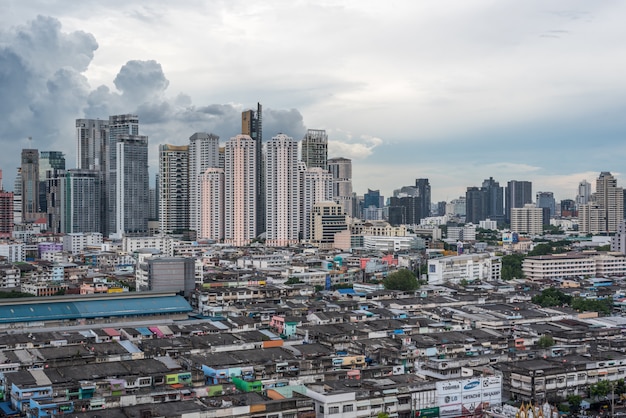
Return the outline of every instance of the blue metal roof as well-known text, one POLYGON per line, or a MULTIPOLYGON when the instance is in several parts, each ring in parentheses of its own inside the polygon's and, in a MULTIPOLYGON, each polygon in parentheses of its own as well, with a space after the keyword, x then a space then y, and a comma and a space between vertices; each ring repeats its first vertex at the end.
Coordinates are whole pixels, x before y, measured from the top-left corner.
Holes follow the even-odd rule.
POLYGON ((171 296, 141 297, 134 298, 126 297, 117 299, 113 297, 109 299, 42 302, 35 302, 27 304, 0 304, 0 323, 84 319, 102 317, 112 317, 190 312, 192 308, 182 296, 173 295, 171 296))

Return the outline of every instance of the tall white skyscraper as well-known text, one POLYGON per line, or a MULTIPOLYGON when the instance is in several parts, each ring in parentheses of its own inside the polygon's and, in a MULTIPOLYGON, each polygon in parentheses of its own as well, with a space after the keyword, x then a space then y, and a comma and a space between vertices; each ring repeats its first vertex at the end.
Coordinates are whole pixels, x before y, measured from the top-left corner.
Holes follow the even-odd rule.
POLYGON ((159 146, 159 213, 160 231, 164 233, 180 232, 189 229, 189 172, 188 168, 189 160, 189 146, 177 146, 164 144, 159 146))
POLYGON ((256 235, 257 192, 256 188, 257 184, 256 177, 257 173, 257 146, 261 145, 248 135, 238 135, 225 142, 225 201, 224 205, 225 211, 225 243, 237 246, 249 245, 256 235))
POLYGON ((352 178, 352 167, 350 159, 341 157, 337 158, 328 159, 328 169, 333 177, 333 197, 334 201, 341 205, 345 213, 349 216, 354 217, 356 214, 353 206, 352 185, 351 176, 352 178))
POLYGON ((61 199, 65 205, 61 219, 61 230, 65 233, 98 233, 102 230, 101 207, 101 183, 102 177, 100 172, 96 170, 80 169, 71 169, 66 172, 61 189, 61 199))
POLYGON ((77 147, 76 160, 76 165, 78 169, 85 169, 103 171, 105 167, 107 143, 109 138, 108 136, 109 120, 91 119, 76 119, 76 126, 77 147))
POLYGON ((623 188, 617 186, 617 181, 613 175, 609 172, 601 172, 596 181, 596 191, 592 195, 589 203, 581 205, 579 209, 579 230, 584 233, 589 233, 593 234, 602 233, 615 233, 624 218, 624 201, 623 188))
POLYGON ((298 163, 298 142, 284 134, 279 134, 266 143, 265 181, 266 185, 266 245, 273 246, 287 246, 299 243, 299 186, 298 163))
POLYGON ((225 184, 224 175, 224 170, 220 168, 208 168, 199 178, 200 202, 200 210, 201 218, 198 238, 214 240, 218 242, 222 242, 224 238, 224 188, 225 184))
POLYGON ((199 180, 200 176, 204 174, 208 168, 215 168, 220 167, 219 136, 209 133, 199 132, 193 134, 189 139, 189 229, 196 231, 200 231, 201 214, 199 180))
POLYGON ((316 203, 324 201, 331 201, 333 198, 333 178, 331 173, 319 167, 307 168, 304 162, 299 162, 300 184, 300 231, 304 240, 310 239, 310 216, 312 208, 316 203))

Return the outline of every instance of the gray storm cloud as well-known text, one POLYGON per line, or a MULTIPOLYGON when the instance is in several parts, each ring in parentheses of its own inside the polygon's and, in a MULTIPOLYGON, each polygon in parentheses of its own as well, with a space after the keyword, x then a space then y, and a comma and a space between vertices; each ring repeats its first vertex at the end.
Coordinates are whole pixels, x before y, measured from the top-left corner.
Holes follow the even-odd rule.
MULTIPOLYGON (((92 88, 84 74, 91 63, 98 45, 94 36, 83 31, 63 32, 60 21, 54 18, 40 16, 27 24, 0 31, 0 89, 2 96, 0 103, 0 142, 4 149, 0 156, 0 167, 3 171, 5 189, 11 189, 22 148, 34 147, 42 151, 64 151, 68 168, 74 168, 74 121, 78 118, 107 118, 111 114, 134 113, 140 117, 140 133, 149 135, 151 172, 157 171, 157 146, 163 143, 184 144, 195 131, 215 132, 224 141, 240 132, 240 115, 245 106, 233 104, 217 104, 195 105, 187 94, 181 93, 171 98, 166 95, 169 83, 161 64, 153 60, 132 60, 122 65, 113 82, 115 90, 103 85, 92 88), (33 138, 32 144, 27 140, 28 136, 33 138)), ((271 109, 265 104, 263 116, 264 139, 268 139, 280 132, 301 140, 305 130, 302 115, 296 109, 284 110, 271 109)), ((254 101, 247 106, 256 106, 254 101)))

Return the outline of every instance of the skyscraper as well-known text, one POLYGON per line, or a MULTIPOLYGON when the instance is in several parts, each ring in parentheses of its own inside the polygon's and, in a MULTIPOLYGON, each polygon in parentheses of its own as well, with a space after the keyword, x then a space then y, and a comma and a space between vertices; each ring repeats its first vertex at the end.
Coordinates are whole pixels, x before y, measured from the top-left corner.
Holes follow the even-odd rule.
POLYGON ((428 178, 420 178, 416 179, 415 186, 418 191, 418 197, 420 198, 419 211, 420 215, 420 220, 430 216, 431 208, 431 187, 428 178))
POLYGON ((506 214, 506 222, 510 223, 511 219, 511 208, 522 208, 527 204, 533 202, 532 189, 532 183, 529 181, 522 181, 512 180, 507 183, 505 196, 506 214))
POLYGON ((23 222, 33 222, 37 220, 41 213, 39 205, 39 190, 40 186, 39 173, 39 153, 37 149, 23 149, 21 155, 21 185, 22 207, 22 218, 23 222))
POLYGON ((225 196, 224 211, 225 223, 224 227, 225 243, 237 246, 246 246, 257 236, 257 205, 258 201, 257 184, 257 147, 261 144, 247 135, 238 135, 225 142, 225 196))
POLYGON ((148 137, 139 135, 139 121, 136 115, 124 114, 109 117, 109 132, 107 169, 106 173, 108 234, 120 239, 124 234, 146 234, 148 229, 149 203, 148 145, 148 137))
POLYGON ((189 229, 189 146, 178 146, 163 144, 159 146, 159 214, 160 212, 159 223, 160 231, 164 233, 181 232, 189 229))
POLYGON ((50 221, 50 215, 48 213, 49 187, 55 184, 55 179, 61 177, 66 167, 65 160, 65 155, 59 151, 41 151, 39 158, 39 179, 40 183, 39 190, 39 206, 42 213, 47 213, 50 221))
POLYGON ((65 233, 80 233, 99 232, 102 230, 101 205, 102 207, 101 197, 105 194, 101 193, 103 175, 98 170, 78 169, 69 169, 65 174, 61 191, 61 197, 63 209, 61 223, 61 230, 65 233))
POLYGON ((211 133, 197 132, 192 135, 189 139, 189 229, 196 231, 200 231, 201 216, 200 195, 199 178, 205 173, 208 168, 215 168, 220 167, 220 156, 219 137, 211 133))
POLYGON ((591 184, 585 180, 582 180, 578 186, 578 193, 576 197, 576 204, 578 208, 582 205, 589 203, 592 193, 591 184))
POLYGON ((482 188, 486 194, 485 219, 495 220, 500 222, 504 221, 504 197, 503 188, 491 176, 489 179, 485 179, 482 184, 482 188))
POLYGON ((334 158, 328 159, 328 168, 333 177, 333 200, 339 204, 343 209, 344 213, 351 217, 355 217, 356 213, 353 203, 352 179, 352 169, 351 160, 343 157, 334 158))
POLYGON ((266 244, 270 246, 287 246, 299 243, 299 190, 298 155, 298 142, 284 134, 279 134, 266 143, 265 179, 266 185, 266 244))
POLYGON ((304 162, 299 162, 300 182, 300 226, 301 238, 307 240, 310 238, 310 215, 314 204, 323 201, 332 201, 333 197, 333 178, 331 173, 319 167, 307 168, 304 162))
POLYGON ((224 170, 221 168, 207 168, 205 172, 199 176, 200 204, 200 226, 198 236, 200 238, 214 240, 221 243, 224 239, 224 224, 225 220, 224 205, 224 193, 225 181, 224 170))
POLYGON ((551 192, 543 192, 539 191, 536 195, 536 206, 543 209, 543 225, 550 225, 550 219, 556 215, 556 202, 554 198, 554 194, 551 192))
POLYGON ((265 208, 266 201, 265 196, 265 184, 264 175, 265 175, 263 151, 262 118, 262 107, 260 103, 257 103, 257 111, 249 110, 242 112, 242 135, 248 135, 253 141, 257 142, 255 160, 255 164, 257 172, 255 176, 256 200, 256 233, 260 234, 266 231, 265 223, 266 219, 265 208))
POLYGON ((76 125, 77 147, 76 159, 77 157, 76 165, 78 169, 86 169, 104 171, 107 154, 107 143, 109 139, 108 130, 109 120, 91 119, 76 119, 76 125))
POLYGON ((0 238, 8 238, 12 236, 14 224, 14 216, 13 201, 14 197, 12 192, 8 192, 4 190, 2 180, 2 171, 0 168, 0 238))
POLYGON ((483 188, 473 186, 471 187, 467 187, 465 199, 466 205, 466 214, 465 219, 467 223, 479 224, 480 221, 487 219, 488 203, 488 192, 483 188))
POLYGON ((305 163, 308 168, 318 167, 327 170, 328 168, 328 137, 325 130, 308 129, 302 141, 302 150, 301 152, 302 156, 301 160, 305 163))
POLYGON ((610 233, 616 232, 619 225, 624 220, 624 211, 623 188, 617 186, 617 179, 609 172, 601 172, 596 182, 596 190, 593 196, 593 201, 597 203, 602 212, 603 222, 603 232, 610 233))
POLYGON ((100 224, 101 232, 105 237, 108 233, 109 224, 108 201, 109 195, 107 185, 108 173, 109 163, 108 165, 110 136, 109 127, 109 119, 77 119, 75 124, 76 126, 77 150, 76 155, 76 167, 80 170, 95 170, 101 177, 98 183, 101 195, 98 200, 102 203, 99 209, 100 224))

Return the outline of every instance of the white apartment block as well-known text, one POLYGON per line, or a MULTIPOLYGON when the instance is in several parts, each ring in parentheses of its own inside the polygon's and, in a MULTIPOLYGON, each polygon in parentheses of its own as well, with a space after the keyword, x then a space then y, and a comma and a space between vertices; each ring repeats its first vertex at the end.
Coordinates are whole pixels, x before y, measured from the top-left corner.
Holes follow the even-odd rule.
POLYGON ((499 280, 501 276, 501 269, 502 265, 500 257, 494 256, 487 253, 480 253, 446 257, 428 260, 428 284, 458 283, 463 280, 470 282, 477 280, 499 280))
POLYGON ((174 245, 175 239, 169 236, 149 236, 147 237, 124 237, 122 244, 122 251, 128 254, 131 254, 142 249, 156 249, 161 253, 168 256, 174 256, 174 245))
POLYGON ((63 238, 63 251, 65 251, 74 254, 81 253, 87 247, 101 247, 103 240, 102 233, 72 233, 66 234, 63 238))
POLYGON ((366 235, 363 237, 364 241, 364 247, 368 250, 374 250, 386 252, 387 251, 392 251, 396 252, 401 251, 406 251, 414 249, 420 246, 420 243, 423 244, 423 240, 414 236, 378 236, 366 235))
POLYGON ((198 180, 200 193, 200 221, 198 238, 213 240, 220 242, 224 239, 224 185, 225 179, 224 174, 224 170, 220 168, 208 168, 204 173, 200 175, 198 180))
POLYGON ((531 235, 541 235, 543 232, 543 208, 538 208, 533 204, 527 204, 521 208, 511 208, 511 231, 531 235))
POLYGON ((328 201, 333 200, 333 178, 331 173, 318 167, 307 168, 305 162, 300 162, 298 166, 300 174, 300 230, 302 233, 302 238, 306 240, 310 238, 309 224, 311 211, 314 204, 323 201, 328 201))
POLYGON ((20 286, 20 281, 21 273, 19 269, 10 264, 2 264, 0 267, 0 289, 10 289, 15 288, 20 286))
POLYGON ((258 143, 248 135, 237 135, 225 143, 225 224, 224 228, 225 234, 225 243, 235 246, 247 246, 256 238, 257 190, 257 161, 256 156, 258 143))
POLYGON ((452 240, 461 241, 476 241, 476 226, 471 224, 461 227, 447 227, 447 238, 452 240))
POLYGON ((621 276, 626 275, 626 255, 618 253, 595 253, 569 253, 540 256, 528 257, 524 259, 522 267, 525 277, 529 280, 536 280, 557 279, 574 277, 617 276, 621 276))
POLYGON ((209 168, 220 168, 219 137, 216 135, 208 133, 199 132, 192 135, 189 139, 189 222, 191 230, 199 231, 201 220, 201 193, 198 182, 200 176, 209 168))
POLYGON ((180 232, 189 228, 189 177, 188 173, 189 153, 189 146, 178 146, 163 144, 159 146, 159 167, 158 196, 160 231, 164 233, 180 232))
POLYGON ((0 243, 0 257, 6 257, 9 263, 20 262, 24 261, 25 257, 25 244, 21 243, 5 243, 0 243))
POLYGON ((266 246, 287 246, 299 243, 299 205, 300 201, 299 188, 298 153, 298 142, 284 134, 279 134, 266 143, 265 183, 266 187, 266 246))

